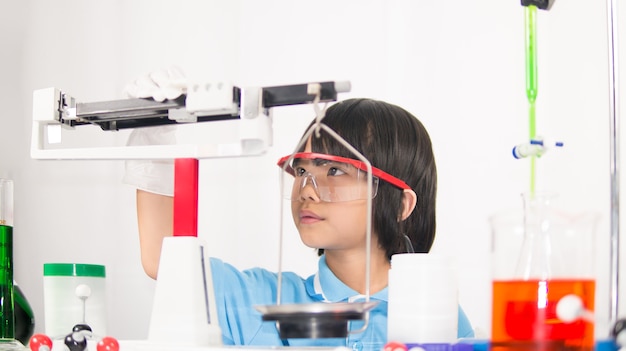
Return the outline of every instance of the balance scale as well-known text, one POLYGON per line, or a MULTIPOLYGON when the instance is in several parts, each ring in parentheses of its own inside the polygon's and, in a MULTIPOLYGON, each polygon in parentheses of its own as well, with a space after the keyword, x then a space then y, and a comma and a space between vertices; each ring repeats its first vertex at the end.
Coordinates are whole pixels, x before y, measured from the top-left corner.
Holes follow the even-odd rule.
MULTIPOLYGON (((174 212, 174 236, 165 238, 163 242, 152 312, 147 340, 120 341, 121 350, 231 350, 238 347, 222 345, 221 331, 218 322, 209 260, 197 235, 198 211, 198 173, 199 159, 209 158, 254 156, 263 154, 272 144, 271 109, 280 106, 314 103, 314 109, 319 102, 337 101, 337 94, 350 91, 350 82, 321 82, 282 86, 241 88, 228 84, 212 82, 188 88, 188 93, 176 99, 159 102, 149 99, 131 99, 86 103, 77 103, 75 98, 55 87, 34 91, 31 157, 36 159, 113 160, 144 159, 175 159, 174 212), (54 146, 61 142, 63 132, 84 125, 99 126, 104 132, 163 125, 185 124, 236 119, 239 133, 238 140, 226 144, 164 145, 61 148, 54 146), (170 304, 174 296, 177 304, 170 304)), ((302 317, 303 312, 319 320, 347 325, 348 320, 361 319, 368 320, 369 310, 377 304, 366 299, 364 303, 328 303, 280 305, 280 270, 277 305, 258 306, 264 320, 275 320, 281 337, 285 332, 279 326, 301 326, 310 322, 302 317)), ((310 326, 307 334, 300 337, 325 337, 310 326)), ((62 340, 56 340, 52 351, 64 347, 62 340)), ((91 339, 87 349, 96 350, 95 343, 91 339)), ((365 271, 369 278, 369 261, 365 271)), ((266 347, 258 349, 275 349, 278 347, 266 347)), ((311 128, 303 140, 311 134, 311 128)))

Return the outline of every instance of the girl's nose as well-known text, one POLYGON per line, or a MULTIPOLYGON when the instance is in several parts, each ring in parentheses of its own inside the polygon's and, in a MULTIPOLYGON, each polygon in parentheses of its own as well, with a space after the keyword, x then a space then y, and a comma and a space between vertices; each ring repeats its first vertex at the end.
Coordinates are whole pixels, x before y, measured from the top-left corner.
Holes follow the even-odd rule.
POLYGON ((320 198, 319 191, 316 180, 313 175, 309 173, 303 176, 300 186, 299 193, 299 197, 300 201, 310 200, 316 202, 321 202, 320 198))

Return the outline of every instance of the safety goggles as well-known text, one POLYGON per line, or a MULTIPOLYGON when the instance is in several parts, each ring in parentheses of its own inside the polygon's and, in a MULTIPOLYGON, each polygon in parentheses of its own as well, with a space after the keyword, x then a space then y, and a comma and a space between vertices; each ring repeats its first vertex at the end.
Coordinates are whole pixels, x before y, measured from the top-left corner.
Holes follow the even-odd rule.
MULTIPOLYGON (((278 165, 294 177, 283 177, 283 194, 287 199, 296 200, 315 194, 320 201, 329 202, 342 202, 368 199, 367 165, 363 162, 358 160, 325 154, 303 152, 283 157, 278 161, 278 165), (309 195, 305 193, 306 189, 315 191, 309 195), (290 164, 285 167, 285 163, 291 159, 290 164)), ((383 180, 401 189, 411 189, 405 182, 377 168, 372 167, 372 185, 371 198, 376 197, 379 181, 383 180)))

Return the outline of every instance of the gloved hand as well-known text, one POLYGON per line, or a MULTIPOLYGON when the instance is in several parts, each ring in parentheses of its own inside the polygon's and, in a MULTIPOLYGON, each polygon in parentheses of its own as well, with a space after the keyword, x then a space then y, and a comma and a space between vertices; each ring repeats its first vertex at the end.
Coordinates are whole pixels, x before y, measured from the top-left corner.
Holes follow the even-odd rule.
MULTIPOLYGON (((174 192, 174 161, 170 159, 162 159, 158 160, 127 160, 125 164, 125 174, 122 181, 139 189, 153 193, 169 196, 173 196, 174 192)), ((129 137, 127 144, 129 146, 156 145, 167 145, 176 143, 176 127, 172 125, 139 128, 134 130, 129 137)))
POLYGON ((126 86, 125 91, 129 97, 138 98, 152 98, 156 101, 163 101, 166 99, 174 99, 186 93, 188 82, 182 70, 175 66, 165 69, 161 69, 139 78, 126 86))
MULTIPOLYGON (((125 166, 125 173, 123 182, 142 190, 162 195, 173 196, 174 190, 174 160, 127 160, 125 166)), ((125 87, 125 91, 128 96, 134 98, 152 98, 157 101, 162 101, 166 99, 175 99, 186 92, 187 80, 182 70, 174 66, 166 70, 159 70, 137 79, 125 87)), ((175 128, 174 124, 165 126, 137 128, 130 134, 127 144, 129 146, 156 145, 167 145, 176 143, 175 128)))

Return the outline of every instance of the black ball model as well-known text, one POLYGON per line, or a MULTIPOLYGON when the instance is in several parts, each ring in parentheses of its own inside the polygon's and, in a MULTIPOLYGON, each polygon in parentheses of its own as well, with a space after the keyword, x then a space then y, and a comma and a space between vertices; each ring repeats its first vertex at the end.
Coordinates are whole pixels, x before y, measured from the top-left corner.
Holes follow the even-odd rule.
POLYGON ((615 340, 615 342, 619 348, 626 346, 626 319, 618 319, 614 325, 612 330, 611 333, 613 337, 615 340))
POLYGON ((83 351, 87 349, 87 340, 85 336, 84 336, 82 332, 73 332, 65 336, 64 343, 69 351, 83 351))

